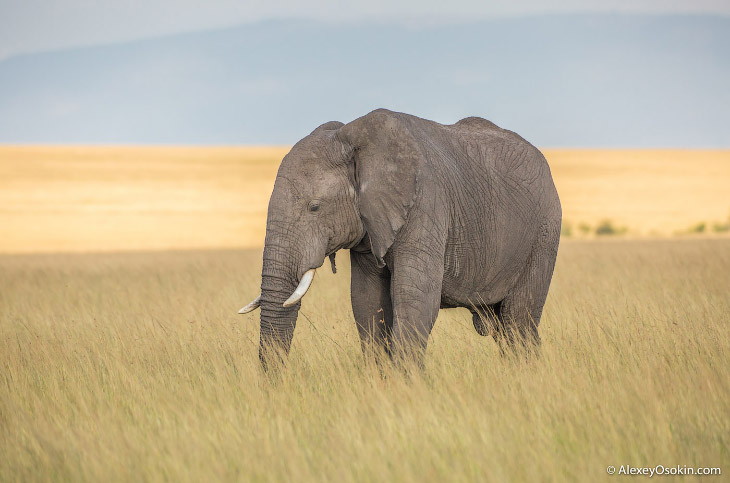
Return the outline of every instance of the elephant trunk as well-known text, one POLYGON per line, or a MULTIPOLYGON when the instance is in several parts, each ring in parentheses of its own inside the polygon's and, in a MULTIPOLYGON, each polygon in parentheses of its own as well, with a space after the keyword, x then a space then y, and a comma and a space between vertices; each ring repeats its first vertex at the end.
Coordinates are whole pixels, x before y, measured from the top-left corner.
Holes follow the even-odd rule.
POLYGON ((285 308, 284 304, 296 289, 298 284, 297 273, 298 261, 285 250, 266 245, 264 252, 260 302, 261 313, 259 358, 265 369, 273 359, 281 361, 283 356, 288 354, 293 336, 300 305, 299 301, 285 308))

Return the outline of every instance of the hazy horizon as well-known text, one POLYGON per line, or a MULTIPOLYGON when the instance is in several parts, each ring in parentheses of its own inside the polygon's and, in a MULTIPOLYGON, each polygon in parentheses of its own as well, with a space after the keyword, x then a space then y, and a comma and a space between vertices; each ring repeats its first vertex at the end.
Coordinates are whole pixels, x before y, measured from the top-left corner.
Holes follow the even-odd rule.
POLYGON ((348 122, 379 107, 405 112, 446 124, 476 114, 520 134, 538 147, 616 149, 620 148, 730 149, 730 28, 730 18, 725 15, 596 13, 500 16, 462 21, 349 20, 274 18, 236 26, 18 55, 0 61, 0 140, 1 144, 199 146, 222 145, 291 145, 321 123, 332 120, 348 122))
POLYGON ((730 4, 722 0, 673 0, 553 0, 548 3, 537 0, 498 0, 487 3, 474 0, 453 0, 447 3, 434 0, 403 0, 396 3, 385 0, 372 0, 366 3, 335 0, 319 0, 315 3, 292 0, 272 0, 265 2, 230 0, 212 0, 203 3, 192 0, 128 0, 122 3, 106 0, 91 2, 84 0, 29 0, 22 2, 0 0, 0 60, 19 54, 125 42, 175 34, 218 29, 270 20, 298 18, 303 20, 354 21, 390 21, 416 25, 420 23, 441 24, 463 20, 487 20, 497 18, 557 14, 692 14, 730 16, 730 4))

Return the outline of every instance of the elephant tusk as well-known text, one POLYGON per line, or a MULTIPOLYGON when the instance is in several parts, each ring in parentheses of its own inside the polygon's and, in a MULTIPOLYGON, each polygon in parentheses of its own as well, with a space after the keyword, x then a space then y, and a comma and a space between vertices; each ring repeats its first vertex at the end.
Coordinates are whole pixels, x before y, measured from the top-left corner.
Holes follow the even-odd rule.
POLYGON ((301 280, 298 286, 292 294, 283 304, 284 307, 289 307, 294 305, 305 295, 311 284, 315 273, 315 269, 310 269, 303 275, 301 280))
POLYGON ((245 314, 250 312, 256 309, 260 306, 261 295, 257 296, 254 300, 244 307, 239 310, 237 314, 245 314))

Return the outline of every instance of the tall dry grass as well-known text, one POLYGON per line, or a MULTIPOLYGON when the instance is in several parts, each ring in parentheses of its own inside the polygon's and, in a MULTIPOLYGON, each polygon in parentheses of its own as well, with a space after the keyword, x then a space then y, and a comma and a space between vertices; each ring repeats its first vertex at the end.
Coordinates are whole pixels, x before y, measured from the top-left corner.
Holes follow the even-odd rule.
POLYGON ((0 256, 0 480, 135 480, 444 481, 595 481, 615 479, 606 474, 607 465, 717 466, 730 472, 730 240, 700 240, 563 243, 541 329, 544 343, 540 360, 501 359, 493 340, 477 336, 465 311, 442 311, 430 342, 425 372, 408 378, 387 369, 385 378, 362 360, 349 304, 347 257, 340 255, 341 274, 333 275, 321 269, 303 305, 287 370, 275 379, 261 375, 257 358, 257 316, 236 316, 235 311, 257 291, 260 252, 226 251, 51 256, 51 255, 0 256))

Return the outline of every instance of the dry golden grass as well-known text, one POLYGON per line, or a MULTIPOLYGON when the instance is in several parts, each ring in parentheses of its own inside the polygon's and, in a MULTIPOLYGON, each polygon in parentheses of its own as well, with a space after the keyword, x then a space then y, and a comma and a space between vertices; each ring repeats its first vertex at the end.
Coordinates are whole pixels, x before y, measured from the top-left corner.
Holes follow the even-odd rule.
POLYGON ((160 480, 183 481, 233 480, 344 481, 613 481, 606 473, 607 465, 720 467, 730 472, 730 276, 730 239, 689 240, 563 243, 542 325, 543 355, 530 362, 500 358, 493 340, 477 336, 465 310, 443 311, 432 334, 425 373, 406 378, 390 370, 384 379, 361 358, 348 298, 349 283, 346 256, 340 255, 341 274, 320 270, 300 316, 288 370, 272 381, 260 374, 257 357, 257 315, 237 316, 234 312, 259 289, 260 254, 256 251, 215 251, 121 254, 0 256, 0 480, 160 480))
POLYGON ((251 247, 263 245, 267 205, 279 163, 289 149, 280 147, 215 148, 130 147, 0 147, 0 252, 108 251, 115 250, 251 247))
MULTIPOLYGON (((257 357, 258 315, 236 316, 236 310, 258 292, 261 249, 79 254, 37 254, 55 252, 261 247, 266 208, 276 169, 287 148, 151 148, 0 147, 0 252, 16 254, 0 256, 0 480, 241 480, 420 481, 425 480, 548 481, 608 479, 607 465, 730 467, 730 297, 730 239, 599 242, 563 241, 541 329, 544 345, 542 358, 530 362, 501 358, 492 340, 478 337, 465 310, 443 311, 432 335, 425 372, 408 378, 387 368, 385 378, 362 359, 349 303, 349 278, 346 255, 339 256, 343 274, 320 272, 302 307, 288 370, 271 380, 260 373, 257 357)), ((730 152, 547 150, 568 222, 593 224, 606 217, 638 234, 669 234, 701 221, 723 221, 730 210, 730 152)))
MULTIPOLYGON (((259 247, 263 244, 266 210, 277 167, 288 148, 22 147, 0 146, 0 253, 72 251, 259 247)), ((627 226, 633 235, 652 234, 667 235, 702 221, 723 222, 730 214, 730 151, 699 151, 545 150, 563 203, 565 220, 575 228, 580 222, 594 226, 607 217, 619 226, 627 226)))
POLYGON ((576 226, 582 223, 594 226, 602 219, 611 219, 619 226, 625 226, 632 235, 667 235, 684 230, 700 222, 725 222, 730 216, 730 150, 707 151, 693 150, 611 150, 545 149, 544 153, 550 165, 563 207, 564 220, 576 226))

